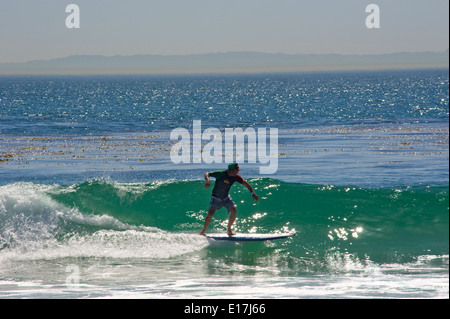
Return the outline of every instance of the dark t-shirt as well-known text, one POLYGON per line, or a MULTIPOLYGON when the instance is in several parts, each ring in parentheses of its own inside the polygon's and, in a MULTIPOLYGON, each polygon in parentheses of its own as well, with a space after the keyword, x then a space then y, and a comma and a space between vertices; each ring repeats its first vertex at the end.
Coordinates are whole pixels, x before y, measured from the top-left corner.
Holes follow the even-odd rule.
POLYGON ((230 176, 228 175, 226 170, 222 171, 216 171, 209 173, 209 177, 213 177, 216 179, 214 187, 212 192, 212 196, 222 199, 226 198, 233 183, 236 182, 243 184, 244 181, 241 176, 238 175, 234 176, 230 176))

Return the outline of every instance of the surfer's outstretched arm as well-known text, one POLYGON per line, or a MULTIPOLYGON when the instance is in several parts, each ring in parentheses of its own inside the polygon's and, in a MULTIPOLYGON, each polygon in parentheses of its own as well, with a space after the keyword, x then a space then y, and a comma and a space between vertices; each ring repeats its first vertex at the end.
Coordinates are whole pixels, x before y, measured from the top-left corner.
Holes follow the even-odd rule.
POLYGON ((252 197, 255 201, 259 201, 259 197, 258 196, 254 191, 252 187, 248 182, 244 180, 243 185, 247 187, 248 190, 252 193, 252 197))

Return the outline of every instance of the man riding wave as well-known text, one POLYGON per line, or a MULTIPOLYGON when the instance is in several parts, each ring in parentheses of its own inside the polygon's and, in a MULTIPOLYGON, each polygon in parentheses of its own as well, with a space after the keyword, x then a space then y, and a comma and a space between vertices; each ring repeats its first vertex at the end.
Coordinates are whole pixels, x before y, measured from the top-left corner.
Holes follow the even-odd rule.
POLYGON ((210 223, 215 212, 222 207, 226 207, 230 215, 228 222, 227 234, 230 236, 235 235, 231 228, 236 218, 237 212, 236 205, 229 194, 229 191, 234 182, 237 182, 247 187, 247 188, 251 193, 254 200, 259 202, 259 198, 254 191, 251 185, 240 176, 238 174, 240 170, 238 163, 230 163, 227 170, 208 172, 204 174, 205 182, 204 188, 210 188, 210 182, 209 177, 213 177, 216 179, 212 194, 207 217, 205 219, 204 227, 199 233, 200 235, 204 235, 210 223))

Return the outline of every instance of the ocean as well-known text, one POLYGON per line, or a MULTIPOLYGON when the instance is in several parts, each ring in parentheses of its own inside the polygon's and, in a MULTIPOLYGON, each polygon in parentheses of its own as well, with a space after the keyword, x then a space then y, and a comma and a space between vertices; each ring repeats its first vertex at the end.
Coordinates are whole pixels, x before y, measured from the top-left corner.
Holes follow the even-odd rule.
MULTIPOLYGON (((399 71, 269 74, 134 76, 66 76, 0 77, 0 298, 62 299, 68 298, 233 299, 347 299, 449 298, 449 70, 405 70, 399 71), (201 230, 209 205, 211 189, 204 189, 203 173, 226 168, 228 156, 240 158, 241 176, 252 185, 261 200, 255 203, 245 187, 235 182, 230 193, 238 208, 234 231, 245 233, 298 233, 290 239, 262 242, 214 242, 196 234, 201 230), (261 155, 251 162, 251 144, 247 138, 240 145, 247 156, 240 157, 237 138, 232 154, 226 154, 223 136, 228 129, 259 132, 276 128, 276 151, 269 154, 275 162, 275 172, 264 174, 260 168, 268 165, 261 155), (202 132, 217 132, 218 145, 215 161, 195 161, 195 124, 200 122, 202 132), (176 130, 188 133, 191 139, 187 144, 188 161, 176 163, 173 159, 179 140, 170 137, 176 130)), ((228 214, 224 208, 216 212, 207 232, 226 232, 228 214)), ((200 140, 202 156, 209 151, 204 146, 212 140, 200 140)), ((257 143, 265 139, 258 135, 257 143)))

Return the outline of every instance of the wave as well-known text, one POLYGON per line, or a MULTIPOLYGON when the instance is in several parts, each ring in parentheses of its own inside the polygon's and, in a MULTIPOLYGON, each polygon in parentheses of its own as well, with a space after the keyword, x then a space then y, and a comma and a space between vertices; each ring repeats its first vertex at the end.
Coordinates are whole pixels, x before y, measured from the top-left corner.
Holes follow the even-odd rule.
MULTIPOLYGON (((82 183, 64 186, 27 183, 16 183, 0 186, 0 260, 27 258, 101 257, 124 258, 168 258, 202 250, 210 245, 207 240, 194 234, 201 229, 209 204, 210 189, 203 189, 203 181, 159 181, 147 183, 119 183, 107 180, 90 180, 82 183)), ((238 206, 238 219, 235 224, 235 230, 241 232, 259 232, 266 233, 296 231, 299 235, 285 242, 273 243, 282 255, 302 262, 310 262, 313 256, 320 258, 320 265, 338 262, 342 258, 373 261, 381 263, 412 262, 419 256, 431 256, 448 255, 449 221, 449 186, 367 189, 349 186, 314 185, 284 182, 268 178, 249 180, 262 200, 257 203, 253 201, 247 189, 238 184, 232 187, 231 195, 238 206)), ((225 232, 228 215, 223 209, 217 212, 210 226, 209 232, 225 232)), ((209 251, 209 255, 215 258, 225 258, 226 251, 209 251)), ((266 251, 267 245, 251 246, 251 250, 266 251)))
MULTIPOLYGON (((159 228, 128 224, 104 211, 89 213, 72 205, 64 205, 63 196, 69 201, 70 195, 78 194, 78 200, 87 203, 90 199, 84 191, 94 190, 96 184, 107 187, 108 183, 100 182, 88 182, 83 184, 66 187, 43 185, 28 183, 16 183, 0 187, 0 260, 4 261, 9 260, 48 259, 74 257, 151 258, 168 258, 198 250, 208 244, 202 237, 184 233, 170 233, 159 228)), ((120 187, 116 189, 120 192, 120 187)))

